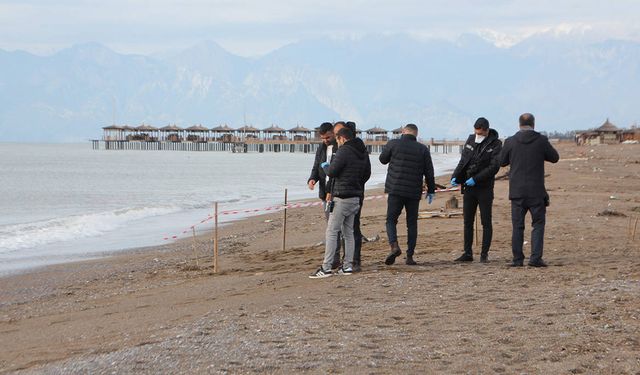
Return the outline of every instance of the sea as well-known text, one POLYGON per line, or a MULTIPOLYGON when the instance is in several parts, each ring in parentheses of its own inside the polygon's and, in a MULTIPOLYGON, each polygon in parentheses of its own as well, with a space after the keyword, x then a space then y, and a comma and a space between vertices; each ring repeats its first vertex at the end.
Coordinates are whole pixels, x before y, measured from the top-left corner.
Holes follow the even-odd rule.
MULTIPOLYGON (((289 201, 317 198, 317 191, 307 189, 307 182, 315 154, 293 153, 242 153, 216 152, 93 150, 90 143, 76 144, 26 144, 0 143, 0 276, 46 265, 100 257, 112 252, 162 244, 190 235, 192 225, 198 234, 212 229, 213 202, 218 202, 219 211, 256 210, 251 212, 220 216, 220 223, 266 212, 262 209, 283 203, 286 188, 289 201)), ((432 154, 436 175, 450 171, 457 163, 459 154, 432 154)), ((378 161, 378 155, 371 155, 372 175, 366 187, 373 188, 384 183, 387 168, 378 161)))

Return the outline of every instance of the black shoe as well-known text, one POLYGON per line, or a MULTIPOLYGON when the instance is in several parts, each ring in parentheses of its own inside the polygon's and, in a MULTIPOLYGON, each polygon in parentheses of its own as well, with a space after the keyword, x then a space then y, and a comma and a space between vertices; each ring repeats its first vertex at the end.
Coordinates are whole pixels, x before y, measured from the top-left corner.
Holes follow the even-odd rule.
POLYGON ((530 261, 528 264, 528 266, 533 267, 547 267, 548 265, 541 259, 537 261, 530 261))
POLYGON ((357 272, 361 272, 361 265, 358 261, 358 263, 355 263, 354 261, 352 269, 354 273, 357 272))
POLYGON ((417 264, 414 260, 412 255, 407 255, 405 263, 412 266, 417 264))
POLYGON ((512 261, 509 265, 511 267, 522 267, 523 265, 523 261, 514 261, 516 260, 512 261))
POLYGON ((401 249, 400 251, 399 249, 394 252, 389 253, 385 260, 385 264, 388 265, 393 265, 395 262, 395 258, 401 255, 401 249))
POLYGON ((480 259, 480 263, 487 263, 489 262, 488 257, 488 255, 486 254, 482 254, 480 259))
POLYGON ((473 256, 465 253, 466 254, 464 254, 456 259, 454 260, 457 262, 472 262, 473 260, 473 256))

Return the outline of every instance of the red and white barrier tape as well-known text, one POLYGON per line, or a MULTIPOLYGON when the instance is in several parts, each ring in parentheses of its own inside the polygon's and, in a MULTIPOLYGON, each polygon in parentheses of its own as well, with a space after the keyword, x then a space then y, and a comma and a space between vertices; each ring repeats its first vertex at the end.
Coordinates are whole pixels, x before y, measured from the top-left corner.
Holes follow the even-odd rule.
MULTIPOLYGON (((323 204, 322 200, 313 202, 307 202, 295 203, 284 205, 276 205, 262 208, 238 210, 228 210, 219 212, 219 215, 235 215, 239 214, 275 211, 280 211, 284 209, 302 208, 314 206, 319 206, 323 204)), ((169 240, 176 239, 182 235, 189 233, 197 226, 214 219, 214 217, 210 213, 208 217, 202 220, 198 223, 191 226, 187 229, 183 230, 180 234, 164 237, 163 240, 169 240)), ((452 187, 450 188, 438 189, 434 192, 448 192, 461 190, 459 187, 452 187)), ((377 199, 382 199, 386 198, 386 195, 382 195, 368 196, 364 198, 365 201, 377 199)))

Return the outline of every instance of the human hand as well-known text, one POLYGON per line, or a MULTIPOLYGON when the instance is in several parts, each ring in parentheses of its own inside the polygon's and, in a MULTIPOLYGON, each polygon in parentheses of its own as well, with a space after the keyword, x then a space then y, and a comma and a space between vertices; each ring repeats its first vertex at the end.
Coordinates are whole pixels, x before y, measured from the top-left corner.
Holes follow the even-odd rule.
POLYGON ((468 178, 470 179, 466 180, 465 185, 470 186, 475 186, 476 184, 475 180, 472 178, 468 178))
POLYGON ((428 193, 426 199, 427 197, 428 204, 431 204, 433 200, 435 197, 435 193, 428 193))
POLYGON ((314 190, 316 182, 315 180, 309 180, 308 183, 308 187, 310 190, 314 190))
POLYGON ((458 186, 458 183, 456 178, 455 177, 451 179, 450 184, 453 186, 458 186))
POLYGON ((331 193, 327 193, 325 199, 326 202, 330 202, 332 200, 332 196, 331 193))

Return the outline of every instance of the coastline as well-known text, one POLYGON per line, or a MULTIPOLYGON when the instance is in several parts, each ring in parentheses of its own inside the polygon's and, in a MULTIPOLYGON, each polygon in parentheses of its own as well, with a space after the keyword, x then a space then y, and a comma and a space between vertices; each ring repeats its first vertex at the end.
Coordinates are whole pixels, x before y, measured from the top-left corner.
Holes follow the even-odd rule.
MULTIPOLYGON (((220 274, 212 275, 210 257, 195 267, 191 238, 160 246, 132 249, 99 259, 50 266, 27 273, 4 277, 0 292, 0 371, 57 372, 155 371, 186 372, 250 372, 328 372, 327 354, 339 372, 351 369, 339 360, 346 349, 359 370, 379 372, 417 371, 562 372, 573 370, 627 373, 637 365, 638 299, 640 295, 640 233, 634 243, 623 236, 640 200, 633 192, 640 179, 637 146, 580 147, 560 145, 561 162, 548 166, 547 186, 553 200, 547 218, 546 258, 551 268, 512 270, 504 266, 510 259, 510 225, 506 181, 497 181, 494 208, 494 240, 489 265, 451 263, 462 247, 462 218, 420 220, 417 259, 419 266, 413 268, 400 264, 389 267, 383 265, 387 247, 384 229, 385 200, 365 201, 361 228, 366 237, 381 239, 363 245, 363 272, 354 276, 318 281, 306 277, 321 260, 324 218, 318 206, 288 210, 287 250, 281 251, 282 213, 253 216, 220 228, 220 274), (609 206, 627 217, 595 215, 609 206), (358 316, 353 322, 336 321, 335 316, 358 316), (325 341, 319 333, 328 331, 334 340, 325 341)), ((210 233, 198 236, 196 250, 202 255, 210 253, 210 233)), ((420 210, 440 208, 451 193, 440 193, 431 207, 422 201, 420 210)), ((402 243, 407 239, 401 217, 398 230, 402 243)), ((436 180, 443 185, 449 181, 445 174, 436 180)), ((367 195, 380 194, 380 188, 367 190, 367 195)))

